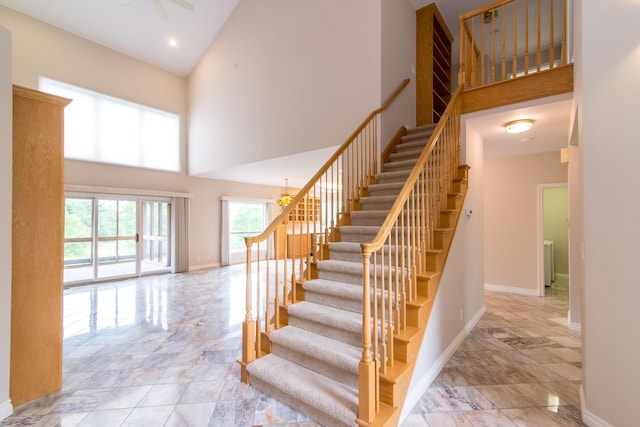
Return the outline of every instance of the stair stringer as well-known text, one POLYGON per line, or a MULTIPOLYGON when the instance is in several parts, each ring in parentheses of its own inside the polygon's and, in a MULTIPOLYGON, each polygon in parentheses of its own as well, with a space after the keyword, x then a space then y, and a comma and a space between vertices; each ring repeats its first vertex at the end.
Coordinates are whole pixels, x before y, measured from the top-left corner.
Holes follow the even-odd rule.
MULTIPOLYGON (((411 346, 413 348, 421 349, 422 345, 428 326, 433 306, 447 262, 449 253, 458 228, 459 221, 467 191, 466 187, 461 190, 460 208, 455 214, 452 222, 453 230, 451 237, 446 243, 441 254, 442 260, 441 266, 437 270, 432 278, 422 277, 418 277, 419 283, 422 278, 424 285, 428 286, 428 308, 415 320, 419 320, 418 332, 413 335, 411 346)), ((384 417, 377 417, 375 421, 370 425, 373 427, 390 427, 399 425, 400 419, 410 385, 413 379, 416 363, 419 357, 419 351, 412 354, 406 363, 407 369, 398 376, 394 377, 393 371, 386 375, 381 375, 381 381, 393 382, 396 381, 396 386, 393 393, 394 397, 394 401, 392 406, 393 410, 384 417)), ((468 178, 468 171, 469 167, 466 165, 460 165, 458 171, 464 171, 464 178, 468 178)))

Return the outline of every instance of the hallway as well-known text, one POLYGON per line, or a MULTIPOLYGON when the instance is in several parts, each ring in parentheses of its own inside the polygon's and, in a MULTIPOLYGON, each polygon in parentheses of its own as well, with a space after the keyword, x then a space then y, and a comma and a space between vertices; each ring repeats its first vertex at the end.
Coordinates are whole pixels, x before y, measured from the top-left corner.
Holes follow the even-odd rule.
MULTIPOLYGON (((64 377, 62 391, 16 408, 13 416, 1 422, 0 426, 194 426, 316 426, 304 416, 240 382, 238 360, 241 350, 241 323, 244 317, 244 264, 225 268, 174 275, 151 276, 138 279, 66 289, 64 299, 64 377)), ((568 286, 559 279, 545 298, 539 298, 489 292, 485 294, 487 312, 404 422, 403 427, 434 426, 580 426, 578 389, 581 379, 580 334, 567 330, 568 286)))

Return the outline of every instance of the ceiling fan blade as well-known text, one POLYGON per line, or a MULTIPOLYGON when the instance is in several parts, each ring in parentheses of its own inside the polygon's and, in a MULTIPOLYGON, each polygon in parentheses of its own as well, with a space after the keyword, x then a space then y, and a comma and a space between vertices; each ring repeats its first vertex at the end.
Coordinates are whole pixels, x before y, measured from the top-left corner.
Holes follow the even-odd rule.
POLYGON ((152 0, 152 2, 159 16, 163 19, 168 19, 168 16, 166 11, 160 0, 152 0))
POLYGON ((194 5, 191 3, 185 0, 169 0, 176 4, 183 7, 184 8, 189 10, 193 10, 194 9, 194 5))

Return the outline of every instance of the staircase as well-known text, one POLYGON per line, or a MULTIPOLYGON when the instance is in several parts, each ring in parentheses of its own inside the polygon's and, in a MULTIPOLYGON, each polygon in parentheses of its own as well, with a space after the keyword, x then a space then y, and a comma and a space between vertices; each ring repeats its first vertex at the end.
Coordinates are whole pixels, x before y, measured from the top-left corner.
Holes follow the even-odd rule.
MULTIPOLYGON (((316 263, 317 278, 304 281, 301 285, 303 292, 298 292, 299 301, 287 306, 286 326, 273 330, 264 339, 270 343, 270 353, 247 365, 251 385, 294 408, 324 426, 354 426, 358 417, 359 403, 359 366, 362 358, 363 261, 361 243, 374 239, 432 133, 436 125, 430 125, 408 131, 380 173, 376 174, 376 183, 368 186, 359 201, 359 210, 352 210, 344 221, 351 224, 339 226, 340 241, 328 244, 330 258, 316 263)), ((417 296, 407 306, 408 327, 393 335, 394 367, 379 375, 380 407, 375 425, 398 419, 430 311, 466 189, 466 168, 461 167, 452 187, 458 194, 450 194, 449 210, 441 214, 437 232, 440 248, 424 254, 428 271, 417 278, 417 296)), ((392 250, 386 247, 381 251, 386 254, 392 250)), ((372 292, 372 302, 377 299, 372 292)))

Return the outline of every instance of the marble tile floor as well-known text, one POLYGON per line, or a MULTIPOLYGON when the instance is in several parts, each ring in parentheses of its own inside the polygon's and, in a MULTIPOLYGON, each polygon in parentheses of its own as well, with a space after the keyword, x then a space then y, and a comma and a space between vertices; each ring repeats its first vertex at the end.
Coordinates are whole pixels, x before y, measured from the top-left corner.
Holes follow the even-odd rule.
MULTIPOLYGON (((101 427, 122 426, 318 426, 314 422, 288 407, 240 382, 238 360, 241 350, 241 323, 244 317, 244 265, 182 274, 156 276, 66 289, 64 296, 63 390, 17 407, 12 416, 0 422, 0 426, 97 426, 101 427)), ((487 312, 404 422, 403 427, 438 426, 580 426, 578 390, 581 378, 580 335, 566 328, 568 293, 566 284, 557 282, 544 298, 486 292, 487 312)))

